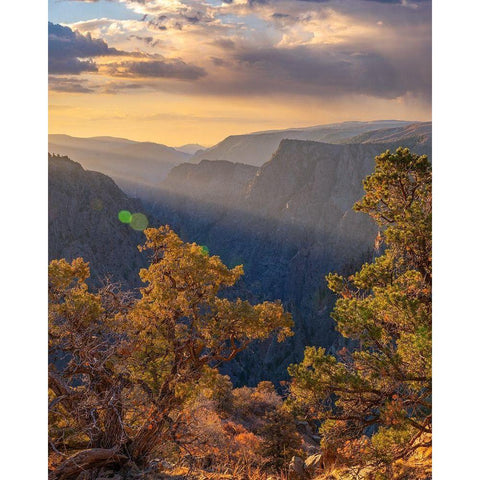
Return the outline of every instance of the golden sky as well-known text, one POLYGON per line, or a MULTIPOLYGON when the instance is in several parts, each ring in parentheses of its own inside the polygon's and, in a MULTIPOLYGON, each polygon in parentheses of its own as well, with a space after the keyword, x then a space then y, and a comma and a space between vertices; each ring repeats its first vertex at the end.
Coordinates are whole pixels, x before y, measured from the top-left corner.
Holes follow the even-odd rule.
POLYGON ((49 132, 79 136, 109 135, 176 146, 188 143, 212 145, 228 135, 263 130, 314 125, 339 121, 388 119, 431 120, 431 5, 429 1, 387 0, 230 0, 120 0, 114 1, 50 0, 49 47, 49 132))

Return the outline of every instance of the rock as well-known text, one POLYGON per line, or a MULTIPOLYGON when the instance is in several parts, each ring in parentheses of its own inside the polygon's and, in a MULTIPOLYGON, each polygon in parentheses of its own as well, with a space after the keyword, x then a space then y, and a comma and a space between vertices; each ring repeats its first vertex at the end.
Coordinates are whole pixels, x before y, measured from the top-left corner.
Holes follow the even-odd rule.
POLYGON ((305 470, 305 465, 303 459, 295 455, 290 462, 288 469, 288 480, 304 480, 308 478, 307 474, 305 470))
POLYGON ((305 461, 305 469, 309 476, 313 476, 314 473, 318 470, 322 468, 323 468, 323 458, 321 454, 316 454, 308 457, 305 461))

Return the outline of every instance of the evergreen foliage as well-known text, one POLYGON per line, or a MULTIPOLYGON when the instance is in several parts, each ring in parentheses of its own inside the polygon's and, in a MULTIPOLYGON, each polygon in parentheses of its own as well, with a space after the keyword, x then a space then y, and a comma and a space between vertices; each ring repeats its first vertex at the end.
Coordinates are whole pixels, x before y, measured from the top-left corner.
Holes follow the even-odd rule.
POLYGON ((201 383, 212 377, 212 368, 231 360, 254 340, 263 340, 274 334, 280 341, 291 334, 292 320, 279 303, 269 302, 253 305, 246 301, 222 298, 219 294, 222 289, 233 285, 242 275, 242 266, 228 269, 217 256, 209 256, 201 246, 184 242, 168 227, 145 230, 146 244, 139 248, 151 251, 151 265, 139 272, 144 284, 138 299, 109 283, 95 294, 88 289, 89 266, 81 258, 69 263, 63 259, 51 261, 49 269, 49 336, 51 361, 49 367, 50 421, 49 443, 52 454, 52 478, 75 478, 80 472, 108 464, 145 466, 166 439, 176 440, 176 431, 182 420, 182 408, 201 383))
MULTIPOLYGON (((304 361, 288 368, 292 378, 290 402, 306 416, 321 421, 322 444, 325 449, 334 449, 342 461, 353 466, 364 466, 377 472, 378 478, 397 478, 398 463, 431 446, 432 421, 431 410, 432 364, 431 345, 432 323, 431 293, 432 279, 431 254, 431 165, 426 156, 419 156, 401 148, 394 153, 388 151, 377 157, 375 171, 364 182, 365 195, 354 207, 356 211, 368 214, 376 221, 380 230, 376 246, 384 252, 372 262, 364 265, 360 271, 346 278, 334 273, 327 277, 329 288, 339 295, 333 314, 339 333, 353 341, 354 348, 341 350, 335 355, 328 355, 323 348, 306 347, 304 361)), ((424 463, 421 469, 404 478, 421 478, 428 473, 424 463)))

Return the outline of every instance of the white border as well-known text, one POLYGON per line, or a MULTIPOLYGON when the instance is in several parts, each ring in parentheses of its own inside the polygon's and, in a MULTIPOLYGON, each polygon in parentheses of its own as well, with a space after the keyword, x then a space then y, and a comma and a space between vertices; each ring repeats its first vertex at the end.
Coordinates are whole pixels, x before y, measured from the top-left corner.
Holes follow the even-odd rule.
POLYGON ((2 63, 2 124, 1 193, 2 197, 1 234, 1 250, 2 306, 0 315, 2 327, 0 364, 2 368, 1 382, 2 446, 2 478, 47 479, 47 246, 47 0, 10 1, 1 4, 3 22, 1 27, 2 63))
POLYGON ((478 227, 480 216, 480 203, 478 199, 480 175, 480 159, 476 144, 480 135, 478 89, 478 16, 480 8, 477 2, 434 0, 433 35, 433 110, 434 222, 433 226, 434 302, 434 451, 434 480, 443 480, 480 478, 478 453, 479 411, 479 384, 480 318, 478 302, 480 295, 478 276, 479 272, 480 231, 478 227))

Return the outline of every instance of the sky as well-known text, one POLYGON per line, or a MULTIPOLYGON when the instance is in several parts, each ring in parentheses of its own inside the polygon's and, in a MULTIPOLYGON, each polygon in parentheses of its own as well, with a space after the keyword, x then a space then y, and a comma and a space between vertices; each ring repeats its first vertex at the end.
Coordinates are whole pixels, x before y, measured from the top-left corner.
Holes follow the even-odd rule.
POLYGON ((106 135, 178 146, 189 143, 211 146, 229 135, 264 130, 316 125, 341 121, 393 119, 426 121, 431 119, 431 0, 49 0, 49 132, 84 137, 106 135))

